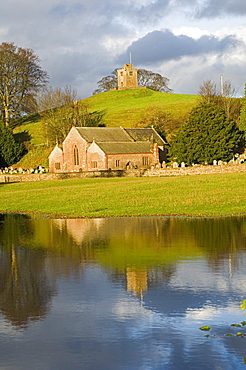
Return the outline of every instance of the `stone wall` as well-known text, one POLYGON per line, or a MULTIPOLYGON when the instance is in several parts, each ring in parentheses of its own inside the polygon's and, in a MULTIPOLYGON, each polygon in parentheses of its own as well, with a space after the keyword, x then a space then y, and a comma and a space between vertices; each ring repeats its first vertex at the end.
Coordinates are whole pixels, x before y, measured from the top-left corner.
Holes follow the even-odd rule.
POLYGON ((86 178, 90 178, 101 177, 99 178, 108 177, 120 177, 124 176, 124 171, 90 171, 86 172, 82 172, 60 173, 49 173, 17 174, 4 174, 0 175, 0 183, 28 182, 45 181, 57 180, 72 179, 86 178))
POLYGON ((75 127, 73 127, 65 139, 63 143, 63 151, 64 155, 63 162, 63 170, 66 171, 73 171, 75 170, 79 172, 80 170, 82 171, 86 170, 86 153, 87 145, 86 141, 82 138, 78 132, 75 127), (77 147, 79 155, 78 162, 75 166, 74 161, 74 150, 75 146, 77 147))
POLYGON ((246 164, 235 164, 233 165, 199 166, 179 168, 173 168, 169 167, 165 168, 158 168, 146 170, 131 169, 127 170, 103 171, 95 171, 76 173, 45 173, 23 174, 0 174, 0 183, 26 182, 33 181, 39 181, 60 180, 67 179, 78 178, 111 177, 162 177, 171 176, 194 175, 230 173, 246 172, 246 164))
POLYGON ((174 168, 168 167, 164 169, 163 168, 157 169, 151 169, 146 171, 144 175, 149 177, 154 176, 158 177, 167 176, 193 175, 211 174, 222 173, 231 173, 246 172, 246 164, 233 164, 231 165, 205 165, 207 166, 201 165, 197 165, 190 167, 182 167, 174 168))

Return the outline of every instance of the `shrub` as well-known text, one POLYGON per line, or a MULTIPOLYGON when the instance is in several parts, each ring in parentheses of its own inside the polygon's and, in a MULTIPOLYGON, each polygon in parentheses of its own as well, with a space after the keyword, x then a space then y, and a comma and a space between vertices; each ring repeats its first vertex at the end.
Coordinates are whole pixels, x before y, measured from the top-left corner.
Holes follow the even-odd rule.
POLYGON ((11 165, 17 162, 21 158, 23 151, 23 146, 15 141, 13 134, 11 129, 7 127, 2 123, 0 123, 0 167, 10 166, 11 165))

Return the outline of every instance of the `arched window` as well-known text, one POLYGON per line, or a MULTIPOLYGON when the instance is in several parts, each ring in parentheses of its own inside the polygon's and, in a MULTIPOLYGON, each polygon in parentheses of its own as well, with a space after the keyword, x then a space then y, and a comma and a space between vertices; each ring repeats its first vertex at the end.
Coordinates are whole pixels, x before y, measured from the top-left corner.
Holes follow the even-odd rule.
POLYGON ((74 165, 79 165, 79 152, 77 146, 74 146, 74 153, 73 151, 74 157, 74 165))

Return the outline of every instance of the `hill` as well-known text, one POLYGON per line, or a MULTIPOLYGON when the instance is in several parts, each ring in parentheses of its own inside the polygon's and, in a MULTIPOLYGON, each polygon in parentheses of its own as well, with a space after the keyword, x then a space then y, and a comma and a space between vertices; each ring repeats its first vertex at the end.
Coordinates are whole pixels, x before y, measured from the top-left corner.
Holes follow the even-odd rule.
POLYGON ((167 93, 163 93, 147 89, 135 89, 131 90, 122 90, 105 92, 100 94, 94 95, 84 100, 86 101, 93 110, 106 110, 105 121, 106 126, 112 126, 135 127, 141 119, 142 116, 145 110, 153 107, 163 109, 165 112, 170 113, 176 118, 181 117, 188 114, 194 105, 197 103, 198 97, 197 95, 188 95, 167 93))
MULTIPOLYGON (((187 116, 192 108, 197 102, 199 97, 195 95, 189 95, 166 93, 162 93, 147 89, 132 89, 134 90, 110 91, 94 95, 81 101, 81 103, 86 103, 89 107, 89 111, 105 111, 104 122, 108 127, 120 126, 127 127, 136 127, 146 111, 155 108, 162 109, 167 113, 171 113, 174 118, 179 119, 187 116)), ((41 118, 38 114, 27 117, 21 121, 21 125, 15 128, 14 131, 19 141, 25 142, 28 152, 17 165, 26 168, 41 165, 46 167, 48 164, 48 156, 54 146, 49 147, 45 137, 44 126, 41 118)))

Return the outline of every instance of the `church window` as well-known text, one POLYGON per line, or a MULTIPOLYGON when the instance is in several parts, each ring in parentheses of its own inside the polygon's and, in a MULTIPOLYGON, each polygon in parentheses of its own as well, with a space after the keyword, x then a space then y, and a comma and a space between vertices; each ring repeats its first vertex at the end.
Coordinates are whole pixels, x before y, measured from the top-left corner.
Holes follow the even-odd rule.
POLYGON ((147 157, 142 157, 142 162, 143 166, 147 166, 149 163, 149 158, 147 157))
POLYGON ((77 146, 75 146, 74 149, 74 154, 73 152, 74 156, 74 165, 79 165, 79 152, 77 146))
POLYGON ((94 169, 96 169, 98 164, 97 161, 92 161, 91 167, 94 169))

